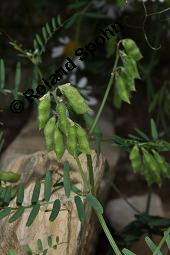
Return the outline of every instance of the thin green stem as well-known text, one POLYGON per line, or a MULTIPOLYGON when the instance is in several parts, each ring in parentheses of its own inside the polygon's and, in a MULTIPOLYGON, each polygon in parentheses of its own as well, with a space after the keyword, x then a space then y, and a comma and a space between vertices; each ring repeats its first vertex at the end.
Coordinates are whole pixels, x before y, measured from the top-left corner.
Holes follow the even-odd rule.
POLYGON ((91 3, 89 3, 80 13, 78 19, 76 29, 75 36, 75 40, 78 44, 79 42, 80 30, 82 19, 85 13, 88 9, 90 7, 91 3))
POLYGON ((123 193, 122 195, 122 193, 112 181, 111 185, 113 188, 125 202, 126 203, 130 206, 129 207, 133 209, 135 213, 140 214, 141 213, 134 205, 130 203, 126 197, 125 197, 123 193))
POLYGON ((154 15, 158 15, 163 13, 167 11, 170 11, 170 7, 167 8, 161 11, 151 13, 147 14, 148 17, 154 15))
POLYGON ((87 162, 89 174, 89 178, 91 189, 90 189, 93 195, 94 191, 94 177, 93 168, 92 159, 91 155, 87 155, 87 162))
POLYGON ((117 245, 110 232, 104 218, 102 214, 101 214, 96 211, 95 212, 103 229, 103 231, 104 231, 111 246, 116 255, 122 255, 122 254, 117 245))
POLYGON ((146 213, 149 214, 150 207, 152 195, 152 188, 150 188, 148 194, 146 208, 146 213))
POLYGON ((92 126, 89 132, 90 135, 94 130, 97 124, 102 112, 104 107, 109 94, 111 88, 113 84, 113 81, 114 77, 118 62, 119 58, 119 54, 117 49, 116 59, 115 62, 111 75, 110 79, 108 83, 107 88, 104 95, 103 99, 97 114, 94 121, 92 126))
POLYGON ((80 173, 81 176, 83 181, 85 190, 86 192, 90 190, 90 187, 88 186, 90 186, 88 181, 84 172, 80 161, 78 157, 79 156, 75 156, 75 159, 77 163, 80 173))
POLYGON ((75 38, 75 40, 78 44, 79 42, 80 29, 82 17, 80 13, 80 17, 79 15, 77 25, 76 27, 75 38))
POLYGON ((158 255, 158 253, 159 253, 161 248, 164 244, 167 238, 170 233, 170 228, 168 228, 168 229, 165 233, 163 238, 161 240, 159 244, 155 250, 153 254, 154 255, 158 255))
MULTIPOLYGON (((95 212, 96 214, 102 227, 104 232, 105 232, 107 238, 116 255, 122 255, 119 249, 110 232, 104 219, 103 215, 99 213, 96 210, 95 212)), ((81 163, 77 155, 76 157, 75 155, 75 159, 77 163, 81 176, 82 177, 85 189, 88 190, 88 188, 90 192, 91 194, 91 186, 90 189, 89 189, 89 184, 87 180, 81 165, 81 163)), ((87 157, 87 161, 88 160, 92 158, 87 157)))

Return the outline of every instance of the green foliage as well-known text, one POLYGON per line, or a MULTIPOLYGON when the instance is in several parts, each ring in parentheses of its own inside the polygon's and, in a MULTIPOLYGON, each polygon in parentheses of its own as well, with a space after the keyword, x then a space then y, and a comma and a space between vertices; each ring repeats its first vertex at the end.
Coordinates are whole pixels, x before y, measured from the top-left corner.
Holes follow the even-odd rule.
POLYGON ((68 129, 69 123, 67 115, 68 115, 68 111, 66 106, 63 101, 58 100, 58 101, 57 105, 56 110, 58 117, 58 124, 61 131, 67 136, 68 134, 68 129))
POLYGON ((8 255, 17 255, 16 251, 14 249, 10 249, 8 253, 8 255))
POLYGON ((152 115, 154 113, 156 116, 156 123, 164 129, 166 133, 169 133, 169 126, 167 120, 168 115, 169 117, 170 109, 170 103, 169 105, 170 97, 170 90, 169 83, 167 82, 165 82, 160 88, 157 92, 155 92, 150 103, 149 107, 149 111, 152 115))
POLYGON ((151 121, 151 133, 153 141, 159 140, 158 139, 158 133, 157 129, 156 124, 152 118, 151 121))
POLYGON ((85 131, 81 126, 77 125, 76 130, 77 137, 79 149, 80 151, 86 154, 90 154, 91 152, 90 148, 89 143, 86 132, 85 131))
POLYGON ((2 149, 5 141, 3 136, 3 132, 0 132, 0 153, 2 149))
POLYGON ((18 208, 14 214, 10 217, 9 222, 9 223, 13 223, 14 222, 21 217, 22 217, 23 214, 25 210, 25 208, 21 206, 22 207, 18 207, 18 208))
POLYGON ((131 92, 135 91, 135 85, 134 83, 135 79, 140 79, 140 76, 138 72, 137 63, 142 57, 142 56, 139 49, 136 44, 132 39, 125 39, 121 41, 120 41, 118 45, 122 44, 125 50, 120 50, 118 47, 118 51, 117 53, 120 57, 122 62, 122 66, 117 67, 117 69, 115 75, 114 97, 113 103, 116 108, 120 108, 122 101, 127 102, 125 103, 130 103, 130 100, 131 92))
POLYGON ((59 213, 61 206, 60 200, 58 199, 57 198, 54 202, 51 214, 49 219, 50 221, 54 221, 57 217, 59 213))
POLYGON ((5 89, 6 86, 5 79, 6 81, 5 76, 5 64, 3 59, 0 59, 0 93, 7 94, 13 94, 11 95, 15 98, 13 99, 18 99, 18 96, 23 94, 19 91, 21 83, 21 64, 19 61, 16 65, 16 68, 14 81, 13 84, 14 84, 14 88, 12 89, 5 89))
POLYGON ((60 16, 57 16, 52 18, 50 23, 47 22, 41 29, 42 33, 41 35, 37 34, 36 35, 34 41, 33 39, 34 50, 38 50, 38 53, 41 55, 45 50, 47 42, 52 38, 55 33, 62 25, 61 21, 60 16))
MULTIPOLYGON (((24 186, 21 184, 15 187, 10 186, 0 187, 0 219, 7 217, 10 224, 21 218, 24 212, 29 209, 29 214, 26 226, 31 226, 35 220, 40 210, 41 206, 52 204, 51 214, 48 220, 53 221, 57 218, 62 205, 60 200, 50 201, 52 193, 56 191, 56 188, 64 186, 65 196, 70 199, 71 192, 77 194, 74 198, 79 218, 82 223, 85 219, 84 201, 88 202, 95 211, 104 230, 114 250, 116 246, 117 254, 121 254, 108 229, 104 221, 103 215, 103 207, 94 195, 94 184, 93 167, 89 140, 91 134, 96 143, 96 148, 98 156, 101 150, 102 134, 101 130, 95 126, 93 127, 93 120, 88 117, 89 108, 86 102, 77 89, 69 83, 60 86, 56 91, 51 91, 39 100, 38 111, 39 127, 44 130, 44 136, 48 151, 54 150, 59 161, 62 157, 66 148, 71 155, 77 160, 81 176, 84 182, 83 192, 72 184, 70 178, 71 173, 68 162, 64 162, 63 175, 63 179, 61 183, 54 186, 51 172, 47 171, 43 181, 44 187, 44 197, 40 200, 40 193, 42 185, 41 181, 35 183, 30 205, 23 204, 24 200, 24 186), (81 165, 78 159, 79 152, 87 154, 87 160, 89 175, 87 181, 81 165), (71 119, 78 115, 84 117, 87 127, 92 127, 88 136, 85 130, 76 122, 71 119), (10 202, 16 195, 16 207, 9 207, 10 202), (53 107, 55 104, 55 111, 53 107)), ((149 185, 156 183, 161 185, 163 178, 170 176, 170 166, 161 154, 162 152, 170 150, 170 144, 163 140, 159 139, 159 133, 156 124, 152 118, 151 123, 151 139, 140 130, 136 129, 137 135, 131 135, 126 139, 115 136, 112 141, 128 152, 134 171, 143 175, 149 185)), ((135 79, 140 79, 138 68, 138 62, 142 59, 142 55, 136 43, 131 39, 124 39, 117 43, 117 50, 115 51, 116 37, 106 44, 107 57, 110 58, 115 52, 116 57, 115 65, 102 103, 94 123, 96 124, 99 118, 107 98, 110 84, 114 84, 114 104, 119 109, 123 101, 130 104, 132 91, 135 91, 135 79)), ((45 52, 47 43, 53 36, 57 30, 63 26, 67 29, 77 22, 76 27, 76 39, 79 43, 79 33, 81 26, 81 21, 83 17, 94 19, 100 19, 107 18, 103 15, 94 11, 88 0, 77 1, 67 6, 74 12, 78 11, 69 19, 62 23, 59 15, 53 18, 42 27, 41 33, 36 35, 33 41, 34 50, 24 50, 22 46, 15 41, 9 43, 18 51, 20 56, 24 57, 30 60, 33 65, 33 75, 31 87, 35 89, 38 82, 38 77, 42 78, 42 74, 39 66, 42 62, 41 55, 45 52)), ((169 220, 157 217, 153 217, 146 215, 138 215, 137 222, 133 223, 137 225, 138 230, 137 237, 141 236, 147 228, 151 234, 153 231, 161 231, 170 224, 169 220)), ((14 81, 14 88, 11 90, 4 89, 6 84, 5 65, 2 58, 0 61, 0 93, 11 93, 16 100, 23 93, 19 92, 21 81, 21 63, 17 62, 14 81)), ((153 254, 162 255, 160 250, 162 243, 166 241, 170 247, 169 229, 162 242, 157 247, 149 237, 145 239, 148 246, 153 254)), ((0 172, 0 181, 11 182, 15 182, 19 180, 19 176, 13 173, 7 172, 0 172)), ((41 240, 37 240, 37 250, 36 254, 47 254, 48 248, 44 249, 43 244, 41 240)), ((159 95, 156 95, 151 106, 151 110, 155 109, 156 105, 160 103, 159 95)), ((58 241, 54 244, 52 238, 48 236, 48 244, 50 248, 57 247, 58 241)), ((131 251, 124 249, 122 254, 129 255, 135 255, 131 251)), ((127 235, 128 226, 124 233, 126 237, 132 240, 134 235, 127 235)), ((2 136, 0 133, 0 151, 3 143, 2 136)), ((27 246, 28 254, 33 254, 31 248, 27 246)), ((13 255, 17 253, 13 250, 9 250, 9 254, 13 255)), ((170 109, 166 100, 166 113, 170 109)), ((99 63, 103 69, 103 62, 99 63)), ((118 1, 119 6, 123 1, 118 1)))
POLYGON ((4 187, 0 186, 0 206, 7 206, 14 197, 15 197, 16 193, 16 188, 11 186, 8 186, 4 187))
POLYGON ((156 125, 153 119, 151 121, 151 136, 150 140, 142 131, 137 130, 139 137, 131 135, 130 136, 131 139, 126 139, 116 136, 112 140, 123 149, 129 152, 129 158, 131 162, 134 171, 143 175, 149 185, 156 183, 160 185, 162 184, 163 178, 170 178, 170 166, 163 157, 160 153, 166 151, 170 151, 170 145, 168 142, 159 139, 158 132, 156 125))
POLYGON ((99 201, 98 201, 96 197, 90 194, 89 193, 86 197, 86 199, 90 205, 97 213, 102 214, 103 214, 103 208, 99 201))
MULTIPOLYGON (((0 213, 0 219, 2 219, 10 215, 9 219, 9 223, 13 223, 21 217, 25 211, 25 210, 30 208, 30 211, 28 219, 26 223, 28 227, 32 225, 38 214, 40 209, 40 207, 44 205, 44 200, 48 204, 49 201, 54 190, 53 184, 52 181, 52 175, 50 171, 47 171, 44 180, 44 199, 40 200, 41 182, 37 182, 35 183, 33 191, 31 200, 31 204, 26 205, 24 204, 23 206, 24 198, 24 194, 25 192, 23 184, 19 184, 17 188, 8 186, 6 187, 0 187, 0 204, 1 208, 0 213), (10 201, 16 196, 16 206, 14 207, 10 207, 9 205, 10 201)), ((59 199, 52 201, 53 205, 49 219, 51 221, 55 220, 60 210, 61 204, 59 199)))
POLYGON ((106 41, 106 46, 105 46, 107 54, 107 56, 105 57, 109 58, 115 53, 116 47, 116 38, 114 37, 112 38, 109 39, 111 40, 106 41))
POLYGON ((62 157, 66 148, 67 148, 69 152, 75 158, 77 154, 81 152, 86 154, 90 154, 90 147, 86 132, 81 126, 71 120, 72 110, 81 115, 85 114, 89 109, 84 99, 80 94, 76 88, 67 83, 68 84, 60 85, 55 91, 59 90, 63 95, 60 97, 53 93, 52 92, 51 97, 49 92, 40 99, 38 107, 38 115, 39 125, 40 129, 44 128, 44 132, 45 140, 47 147, 48 151, 54 150, 58 159, 59 161, 62 157), (51 117, 52 109, 51 98, 52 96, 56 103, 56 114, 51 117))
POLYGON ((18 206, 22 205, 24 198, 24 185, 22 184, 21 183, 18 187, 16 201, 17 206, 18 206))
POLYGON ((122 39, 122 44, 124 47, 127 55, 128 55, 134 59, 136 61, 138 61, 142 59, 142 55, 138 47, 135 42, 131 39, 124 39, 123 41, 122 39))
MULTIPOLYGON (((29 88, 31 88, 35 89, 38 83, 39 73, 39 69, 37 65, 41 63, 42 62, 41 57, 42 53, 45 52, 46 46, 48 42, 61 27, 69 27, 75 22, 77 18, 77 14, 75 14, 66 20, 62 23, 59 14, 57 17, 53 17, 50 22, 46 22, 46 24, 42 27, 41 32, 41 34, 36 34, 34 40, 33 38, 33 42, 34 50, 33 51, 29 49, 29 50, 23 48, 22 44, 18 43, 16 42, 18 41, 9 41, 9 44, 18 52, 20 57, 23 57, 29 59, 33 65, 32 79, 29 88)), ((0 93, 6 94, 10 94, 12 95, 14 99, 18 99, 19 96, 23 96, 23 95, 20 90, 21 82, 21 64, 19 61, 16 65, 16 69, 15 76, 13 84, 14 84, 14 88, 12 89, 6 89, 5 78, 5 64, 3 59, 0 59, 0 93)))
POLYGON ((38 113, 39 129, 40 129, 44 128, 47 123, 48 119, 49 121, 50 115, 51 103, 50 94, 48 93, 42 97, 39 101, 38 108, 38 113))
POLYGON ((34 189, 32 195, 31 203, 33 204, 37 203, 37 202, 39 198, 41 186, 41 184, 38 180, 35 184, 34 189))
POLYGON ((52 192, 52 184, 53 186, 52 181, 52 175, 50 171, 47 171, 45 179, 44 188, 44 197, 46 202, 47 200, 47 203, 50 199, 52 192))
POLYGON ((39 56, 43 54, 41 53, 44 53, 46 48, 46 45, 48 42, 61 27, 70 28, 76 21, 78 16, 77 13, 75 13, 68 19, 63 22, 61 22, 61 18, 59 14, 57 17, 53 17, 50 22, 46 22, 46 24, 42 27, 41 32, 41 34, 36 34, 36 35, 33 41, 34 51, 34 52, 38 51, 38 54, 39 56))
MULTIPOLYGON (((167 245, 168 251, 168 253, 170 249, 169 245, 170 239, 170 228, 168 228, 168 230, 164 232, 164 237, 163 237, 158 245, 155 244, 150 237, 146 236, 145 239, 146 244, 149 249, 151 252, 151 254, 156 255, 162 255, 164 254, 161 250, 162 247, 165 246, 165 242, 167 245)), ((136 254, 127 249, 123 249, 122 251, 124 255, 136 255, 136 254)))
POLYGON ((32 225, 39 212, 40 208, 40 204, 39 203, 35 203, 37 204, 33 205, 32 209, 30 213, 27 221, 26 226, 28 226, 28 227, 32 225))
MULTIPOLYGON (((16 100, 20 97, 23 97, 23 93, 21 92, 22 80, 21 81, 22 72, 21 63, 19 62, 17 62, 16 67, 16 69, 14 77, 14 81, 12 83, 12 87, 10 83, 10 89, 5 87, 9 87, 7 83, 6 85, 6 80, 8 79, 5 79, 6 75, 6 71, 5 64, 3 59, 0 59, 0 94, 7 95, 9 95, 16 100)), ((38 79, 38 72, 37 68, 33 68, 32 78, 29 82, 28 86, 31 88, 35 89, 36 85, 37 87, 38 79)))
POLYGON ((9 182, 16 182, 20 179, 20 175, 16 173, 12 172, 10 172, 0 171, 0 181, 9 182))
POLYGON ((85 219, 85 216, 84 205, 81 199, 82 198, 78 196, 74 196, 76 197, 74 198, 78 214, 80 220, 82 223, 85 219))
POLYGON ((75 113, 80 114, 84 114, 88 112, 90 110, 86 102, 83 97, 82 97, 77 89, 69 83, 68 83, 59 87, 60 90, 67 99, 69 104, 75 113))
POLYGON ((149 215, 145 213, 143 213, 135 215, 135 220, 130 223, 124 227, 120 233, 120 236, 124 242, 127 246, 131 245, 134 242, 139 241, 141 237, 147 233, 149 233, 155 235, 162 236, 165 229, 169 227, 170 225, 170 219, 157 216, 155 216, 149 215))
MULTIPOLYGON (((46 247, 44 247, 44 245, 42 241, 42 240, 39 239, 36 241, 37 247, 36 251, 33 251, 30 247, 29 245, 25 245, 24 248, 25 254, 28 255, 34 255, 32 254, 39 255, 44 255, 48 254, 48 251, 49 253, 51 249, 55 249, 56 251, 59 242, 59 238, 58 237, 54 239, 52 236, 48 236, 48 246, 46 247)), ((16 251, 14 249, 10 249, 8 252, 8 255, 17 255, 16 251)))
MULTIPOLYGON (((97 155, 99 156, 101 152, 102 137, 103 137, 102 131, 98 124, 97 124, 94 129, 93 131, 93 135, 95 139, 95 144, 97 155)), ((88 130, 90 130, 93 124, 93 117, 88 114, 85 114, 84 117, 85 123, 88 130)))
POLYGON ((135 253, 134 253, 129 250, 125 248, 125 249, 122 250, 123 254, 126 255, 135 255, 135 253))
MULTIPOLYGON (((145 236, 145 241, 147 245, 150 249, 153 254, 156 249, 156 246, 154 242, 147 236, 146 238, 145 236)), ((159 255, 164 255, 159 251, 156 253, 159 255)))
POLYGON ((70 177, 69 170, 70 172, 69 165, 68 161, 65 161, 64 164, 64 188, 66 196, 69 198, 71 191, 71 186, 70 177))
POLYGON ((65 150, 64 137, 64 136, 58 127, 55 128, 54 137, 54 149, 57 159, 59 160, 61 159, 63 155, 65 150))
POLYGON ((55 124, 56 121, 54 117, 51 117, 46 124, 44 129, 44 133, 45 141, 47 148, 48 151, 52 151, 54 146, 54 140, 53 136, 54 137, 55 126, 56 122, 55 124))
POLYGON ((70 122, 68 128, 68 135, 67 144, 67 148, 68 152, 73 156, 76 156, 77 154, 77 141, 76 128, 75 124, 72 122, 70 122))
POLYGON ((3 209, 0 211, 0 220, 4 218, 10 214, 11 210, 11 208, 7 207, 3 209))

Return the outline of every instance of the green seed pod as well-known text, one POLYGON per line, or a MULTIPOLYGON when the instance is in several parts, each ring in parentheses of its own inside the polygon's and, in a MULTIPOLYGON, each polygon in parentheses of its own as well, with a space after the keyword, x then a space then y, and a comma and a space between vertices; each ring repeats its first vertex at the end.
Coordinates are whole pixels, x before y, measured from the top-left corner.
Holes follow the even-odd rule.
POLYGON ((69 124, 67 116, 67 109, 65 105, 62 101, 61 101, 57 103, 56 112, 57 110, 58 118, 58 122, 60 130, 67 136, 68 134, 68 126, 69 124))
POLYGON ((135 172, 140 172, 142 164, 141 157, 139 149, 137 145, 135 145, 132 149, 129 156, 130 160, 131 160, 132 166, 135 172))
POLYGON ((116 71, 115 80, 115 84, 118 95, 122 101, 126 101, 125 102, 130 104, 130 99, 129 101, 130 93, 130 92, 127 87, 126 84, 127 81, 123 79, 121 75, 117 72, 116 71))
POLYGON ((59 87, 61 91, 67 99, 70 105, 74 111, 78 114, 83 114, 89 111, 90 109, 87 104, 83 97, 82 97, 77 89, 69 83, 66 84, 59 87))
POLYGON ((128 55, 130 55, 135 61, 139 61, 142 57, 142 55, 138 47, 135 42, 131 39, 126 39, 122 40, 122 43, 124 47, 127 54, 128 55))
POLYGON ((169 167, 169 166, 163 157, 158 153, 154 150, 152 150, 152 151, 154 155, 154 157, 158 164, 160 168, 161 174, 163 177, 168 177, 170 176, 169 167))
POLYGON ((64 141, 63 135, 59 129, 60 128, 56 128, 54 132, 54 150, 56 154, 58 160, 60 160, 61 159, 63 155, 65 150, 64 141))
POLYGON ((142 149, 143 153, 144 167, 145 165, 144 173, 145 177, 149 184, 156 183, 161 184, 160 168, 154 157, 153 158, 152 154, 147 151, 148 150, 142 149))
POLYGON ((16 182, 20 179, 20 175, 16 173, 12 172, 6 172, 0 171, 0 181, 15 182, 16 182))
POLYGON ((89 144, 85 130, 82 127, 78 126, 77 125, 76 130, 78 142, 79 147, 80 151, 86 154, 91 154, 91 152, 89 144))
POLYGON ((77 153, 77 138, 76 129, 75 125, 71 125, 70 123, 68 130, 67 145, 67 149, 69 153, 73 156, 75 156, 77 153))
POLYGON ((50 116, 51 102, 49 93, 47 93, 47 94, 43 96, 40 100, 38 107, 38 115, 39 125, 39 129, 40 129, 44 128, 50 116))
POLYGON ((54 135, 55 125, 56 127, 55 123, 56 121, 55 122, 55 117, 51 117, 53 118, 50 118, 45 126, 44 131, 45 141, 48 151, 52 151, 54 146, 53 147, 54 143, 54 135))

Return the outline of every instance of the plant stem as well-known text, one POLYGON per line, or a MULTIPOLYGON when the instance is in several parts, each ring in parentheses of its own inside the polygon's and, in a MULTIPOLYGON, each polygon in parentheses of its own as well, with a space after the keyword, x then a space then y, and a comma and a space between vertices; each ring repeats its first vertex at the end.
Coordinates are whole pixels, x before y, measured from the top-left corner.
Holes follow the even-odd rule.
POLYGON ((161 240, 159 244, 155 250, 153 254, 154 255, 158 255, 159 252, 160 254, 160 250, 167 238, 170 233, 170 228, 168 228, 168 229, 165 233, 163 238, 161 240))
POLYGON ((146 208, 146 213, 149 214, 150 207, 152 195, 152 188, 150 188, 148 194, 146 208))
POLYGON ((113 238, 109 230, 104 218, 102 214, 101 214, 96 211, 95 212, 96 214, 103 229, 103 230, 105 233, 107 237, 108 241, 109 241, 112 248, 116 255, 122 255, 122 254, 113 238))
POLYGON ((111 75, 109 82, 107 86, 107 88, 104 95, 103 99, 97 114, 94 121, 92 126, 89 132, 90 135, 94 130, 96 126, 96 124, 97 124, 102 112, 104 107, 110 91, 111 87, 112 86, 115 73, 117 65, 119 58, 118 49, 117 51, 116 58, 115 62, 111 75))
POLYGON ((112 181, 111 185, 113 188, 125 202, 126 203, 128 204, 130 208, 131 208, 138 214, 142 213, 132 204, 128 201, 128 200, 116 186, 112 181))
POLYGON ((90 2, 80 13, 78 19, 76 29, 75 36, 75 40, 78 44, 79 42, 80 30, 82 19, 84 15, 90 6, 91 4, 90 2))
POLYGON ((87 162, 89 173, 89 178, 91 189, 90 189, 93 195, 94 191, 94 175, 93 168, 92 159, 91 155, 87 155, 86 158, 87 156, 87 162))
POLYGON ((82 168, 81 163, 78 157, 79 156, 75 156, 75 159, 77 163, 80 173, 81 176, 83 181, 85 190, 86 192, 90 190, 89 184, 85 174, 82 168))

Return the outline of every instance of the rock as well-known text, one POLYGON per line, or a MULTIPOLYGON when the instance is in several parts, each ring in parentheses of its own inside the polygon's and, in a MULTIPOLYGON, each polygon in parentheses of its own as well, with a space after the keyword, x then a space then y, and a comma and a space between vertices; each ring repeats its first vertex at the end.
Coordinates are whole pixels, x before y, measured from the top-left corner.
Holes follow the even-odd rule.
MULTIPOLYGON (((77 212, 74 201, 74 194, 72 193, 69 199, 66 199, 63 187, 53 194, 52 201, 58 198, 62 201, 62 207, 58 217, 53 223, 49 222, 50 211, 44 212, 51 209, 51 205, 47 207, 45 206, 41 206, 41 210, 33 224, 28 228, 26 226, 26 222, 31 209, 26 209, 21 219, 12 224, 8 224, 8 218, 0 222, 0 254, 7 254, 8 249, 13 247, 13 248, 17 249, 17 255, 23 254, 23 246, 28 243, 35 251, 36 249, 36 240, 41 239, 45 247, 47 244, 47 238, 50 234, 54 237, 59 236, 59 244, 57 250, 51 250, 50 254, 74 255, 85 254, 91 254, 94 247, 97 237, 96 233, 97 227, 92 210, 86 205, 87 220, 82 226, 77 216, 77 212), (93 245, 89 247, 89 243, 93 243, 93 245)), ((82 189, 82 182, 75 160, 66 151, 60 163, 56 159, 55 153, 38 152, 30 155, 24 155, 16 157, 6 168, 9 171, 16 169, 18 173, 21 173, 21 179, 26 185, 25 192, 24 205, 29 205, 31 200, 33 189, 35 184, 33 180, 40 178, 45 172, 48 169, 54 172, 53 177, 55 181, 60 180, 63 175, 63 164, 65 160, 68 160, 71 168, 71 180, 78 188, 82 189)), ((106 190, 100 190, 103 181, 104 167, 104 159, 102 155, 98 158, 95 152, 93 151, 92 156, 93 166, 95 170, 95 192, 101 199, 103 201, 106 194, 106 190)), ((79 158, 83 168, 87 175, 87 167, 86 156, 82 154, 79 158)), ((10 205, 16 207, 14 200, 10 205)), ((43 195, 43 184, 41 190, 43 195)))
MULTIPOLYGON (((109 139, 112 138, 115 133, 113 121, 112 117, 113 115, 113 109, 107 106, 106 106, 103 111, 103 113, 99 121, 99 124, 102 131, 104 137, 109 139)), ((106 158, 108 162, 111 169, 113 169, 114 168, 119 156, 119 150, 110 143, 103 142, 101 147, 102 153, 106 158)), ((112 177, 113 179, 113 176, 112 177)))
MULTIPOLYGON (((45 245, 46 244, 48 235, 57 236, 59 237, 59 242, 58 249, 54 251, 52 250, 47 254, 64 255, 92 255, 98 235, 99 225, 96 218, 91 209, 86 204, 86 222, 82 225, 78 219, 77 212, 75 207, 73 193, 68 200, 65 197, 63 189, 59 189, 55 194, 52 199, 60 198, 62 202, 62 208, 57 218, 53 223, 49 222, 49 216, 50 212, 45 212, 46 207, 41 206, 41 210, 32 226, 28 228, 25 226, 30 208, 24 214, 22 218, 14 223, 9 224, 7 219, 0 222, 0 254, 6 255, 9 248, 14 247, 17 251, 17 255, 24 255, 23 245, 28 244, 34 249, 36 249, 36 240, 41 239, 45 245)), ((57 161, 54 152, 48 153, 44 150, 44 143, 42 134, 38 130, 37 121, 33 120, 29 125, 22 130, 20 134, 3 155, 0 162, 0 168, 6 171, 13 171, 21 174, 21 180, 25 185, 25 203, 29 203, 34 185, 36 179, 40 179, 45 173, 47 169, 53 171, 55 180, 61 179, 63 172, 63 164, 64 160, 68 160, 71 168, 71 181, 80 188, 82 187, 82 182, 75 160, 66 151, 61 162, 57 161)), ((99 159, 93 150, 92 158, 94 169, 95 193, 103 205, 104 204, 109 186, 109 180, 104 177, 104 165, 105 159, 101 154, 99 159)), ((87 174, 87 164, 85 155, 81 154, 80 159, 84 170, 87 174)), ((117 161, 118 155, 112 146, 112 167, 117 161)), ((111 171, 115 170, 113 167, 111 171)))
MULTIPOLYGON (((106 207, 106 211, 105 212, 108 219, 112 227, 119 231, 128 224, 134 220, 135 220, 135 214, 137 214, 137 212, 132 209, 121 197, 120 199, 116 199, 109 201, 106 207)), ((161 200, 158 195, 157 195, 153 193, 152 196, 151 202, 150 209, 149 213, 152 215, 159 216, 164 216, 164 213, 161 200)), ((140 196, 133 196, 129 198, 128 199, 129 202, 137 209, 141 212, 144 212, 146 208, 147 194, 146 195, 140 196)))

